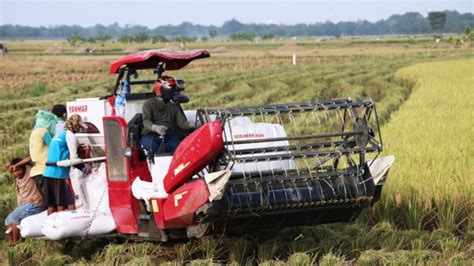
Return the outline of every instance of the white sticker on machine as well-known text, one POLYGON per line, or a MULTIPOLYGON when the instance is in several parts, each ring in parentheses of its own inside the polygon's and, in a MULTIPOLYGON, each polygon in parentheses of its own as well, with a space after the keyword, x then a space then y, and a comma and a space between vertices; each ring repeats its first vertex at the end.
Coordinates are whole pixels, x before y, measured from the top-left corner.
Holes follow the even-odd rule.
POLYGON ((174 175, 177 175, 178 174, 191 163, 189 162, 185 163, 182 163, 177 167, 174 169, 174 175))

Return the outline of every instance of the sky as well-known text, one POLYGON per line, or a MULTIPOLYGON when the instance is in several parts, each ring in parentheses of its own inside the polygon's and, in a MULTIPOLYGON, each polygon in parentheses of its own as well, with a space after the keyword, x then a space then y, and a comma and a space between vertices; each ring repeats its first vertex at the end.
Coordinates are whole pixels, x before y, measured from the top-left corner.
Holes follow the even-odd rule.
POLYGON ((0 0, 0 25, 11 24, 30 26, 46 26, 69 25, 92 26, 98 24, 109 25, 117 22, 120 26, 129 25, 141 25, 153 28, 162 25, 176 25, 186 21, 196 24, 221 26, 224 22, 233 18, 245 23, 278 23, 285 24, 312 23, 330 21, 334 22, 345 21, 367 20, 372 22, 387 18, 393 14, 402 14, 406 12, 418 12, 425 16, 429 11, 455 10, 462 13, 469 12, 474 13, 474 0, 436 0, 432 1, 422 0, 315 0, 218 0, 193 1, 189 0, 140 0, 134 1, 110 0, 0 0))

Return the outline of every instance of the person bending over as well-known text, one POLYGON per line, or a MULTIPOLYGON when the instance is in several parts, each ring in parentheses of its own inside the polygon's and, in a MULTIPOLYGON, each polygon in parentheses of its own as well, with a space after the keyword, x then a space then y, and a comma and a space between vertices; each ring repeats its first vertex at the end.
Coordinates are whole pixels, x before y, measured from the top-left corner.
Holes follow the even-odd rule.
MULTIPOLYGON (((77 152, 78 144, 74 134, 80 131, 81 127, 86 128, 88 127, 82 120, 81 116, 77 114, 74 114, 69 117, 65 123, 65 131, 57 135, 51 140, 48 151, 48 161, 44 175, 45 179, 45 184, 43 192, 48 210, 48 215, 57 211, 64 211, 71 203, 68 198, 69 193, 66 181, 69 177, 69 173, 70 167, 62 167, 49 164, 68 159, 74 160, 78 158, 77 152)), ((86 174, 90 171, 90 167, 88 170, 83 170, 86 174)))

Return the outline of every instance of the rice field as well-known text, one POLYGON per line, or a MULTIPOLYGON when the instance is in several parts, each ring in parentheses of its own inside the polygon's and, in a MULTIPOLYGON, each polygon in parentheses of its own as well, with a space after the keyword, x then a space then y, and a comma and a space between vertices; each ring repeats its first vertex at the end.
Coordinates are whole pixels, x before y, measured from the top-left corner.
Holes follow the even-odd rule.
MULTIPOLYGON (((318 263, 322 265, 445 264, 472 264, 474 256, 474 149, 471 145, 474 125, 473 99, 474 59, 472 46, 458 47, 426 41, 408 46, 402 42, 370 42, 358 40, 343 39, 326 41, 302 40, 295 42, 276 40, 263 43, 228 43, 220 41, 189 44, 187 48, 208 48, 213 57, 194 62, 184 69, 170 74, 186 79, 189 85, 187 92, 192 101, 184 108, 238 106, 349 97, 356 99, 372 99, 376 102, 381 122, 385 153, 395 155, 396 159, 380 201, 352 224, 337 224, 284 229, 278 236, 207 237, 202 239, 163 244, 106 239, 48 242, 29 239, 10 249, 2 240, 0 262, 16 264, 87 264, 92 263, 123 264, 161 264, 178 265, 186 263, 197 265, 219 264, 306 265, 318 263), (297 55, 297 66, 290 65, 293 52, 297 55)), ((108 64, 125 51, 121 44, 106 44, 98 54, 90 55, 75 53, 78 48, 60 44, 65 49, 59 53, 46 52, 54 43, 46 42, 6 42, 11 54, 0 59, 0 119, 5 122, 0 124, 0 160, 5 163, 10 157, 27 155, 27 140, 36 110, 81 97, 106 95, 114 83, 113 77, 108 75, 108 64)), ((14 189, 11 178, 0 169, 0 216, 2 220, 14 206, 14 189)), ((152 48, 152 44, 143 44, 140 49, 152 48)), ((0 238, 5 238, 1 229, 0 238)))
POLYGON ((397 162, 392 170, 388 188, 382 202, 375 210, 385 220, 397 221, 398 218, 406 220, 400 227, 419 230, 442 229, 459 235, 472 234, 474 205, 474 149, 472 145, 474 118, 472 99, 474 99, 473 83, 474 59, 458 61, 445 61, 414 65, 400 70, 396 75, 416 79, 418 84, 400 111, 393 114, 389 123, 384 128, 386 153, 397 154, 397 162), (400 213, 393 212, 392 206, 400 206, 400 213))

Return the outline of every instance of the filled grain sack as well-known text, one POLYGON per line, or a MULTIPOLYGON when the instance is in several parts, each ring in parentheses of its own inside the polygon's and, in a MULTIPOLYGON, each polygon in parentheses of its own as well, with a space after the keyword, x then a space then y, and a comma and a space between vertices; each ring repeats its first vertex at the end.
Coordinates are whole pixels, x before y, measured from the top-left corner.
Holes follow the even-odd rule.
POLYGON ((79 210, 58 212, 52 214, 45 219, 40 231, 49 239, 56 240, 72 237, 79 237, 106 234, 112 232, 115 228, 115 223, 112 216, 110 214, 99 211, 95 212, 90 210, 78 209, 79 210))
POLYGON ((88 232, 88 235, 100 235, 109 233, 115 230, 116 228, 115 222, 111 214, 99 211, 95 214, 91 226, 88 232))
POLYGON ((88 228, 92 220, 92 216, 93 212, 88 210, 82 209, 77 209, 79 210, 58 212, 53 213, 47 217, 43 223, 41 231, 47 238, 53 240, 57 240, 69 237, 76 236, 80 236, 85 234, 86 228, 88 228))
POLYGON ((70 180, 74 193, 75 205, 76 209, 85 208, 83 209, 88 209, 89 207, 88 197, 86 187, 86 182, 88 178, 82 171, 72 166, 69 174, 70 176, 70 180))
POLYGON ((106 163, 101 163, 100 167, 95 171, 93 171, 90 175, 86 177, 85 181, 86 191, 86 196, 88 204, 88 209, 93 211, 97 210, 106 213, 110 214, 111 213, 109 205, 108 185, 107 181, 106 172, 106 163))
POLYGON ((46 210, 42 212, 34 215, 29 216, 21 220, 19 227, 20 231, 22 237, 27 237, 42 236, 43 234, 41 231, 41 227, 44 221, 47 217, 47 212, 46 210))

